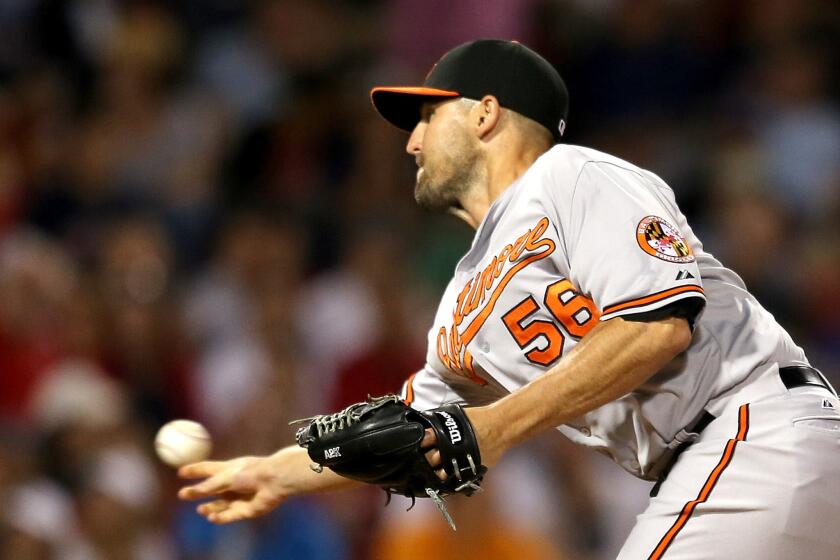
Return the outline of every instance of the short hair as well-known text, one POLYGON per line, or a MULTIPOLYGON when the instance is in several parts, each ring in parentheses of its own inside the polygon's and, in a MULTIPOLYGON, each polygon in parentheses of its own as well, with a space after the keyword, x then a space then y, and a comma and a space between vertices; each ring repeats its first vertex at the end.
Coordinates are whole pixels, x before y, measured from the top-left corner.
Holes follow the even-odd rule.
POLYGON ((526 138, 533 139, 543 145, 548 149, 555 143, 552 133, 544 126, 538 123, 532 119, 514 111, 508 110, 511 120, 515 127, 519 130, 521 135, 526 138))
MULTIPOLYGON (((546 150, 554 144, 554 138, 552 133, 547 128, 530 118, 510 109, 506 109, 505 113, 508 117, 511 125, 515 127, 523 138, 537 142, 545 146, 546 150)), ((463 110, 467 111, 479 103, 479 101, 461 96, 458 101, 462 106, 463 110)))

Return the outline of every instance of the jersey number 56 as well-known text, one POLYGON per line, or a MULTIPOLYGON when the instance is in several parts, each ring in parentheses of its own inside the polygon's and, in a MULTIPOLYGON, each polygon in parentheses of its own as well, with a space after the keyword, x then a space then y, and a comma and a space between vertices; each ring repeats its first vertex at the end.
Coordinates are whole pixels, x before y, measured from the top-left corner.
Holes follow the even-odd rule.
POLYGON ((600 314, 594 302, 579 292, 568 279, 563 279, 548 286, 542 302, 555 321, 533 319, 529 323, 527 319, 539 310, 540 306, 533 296, 528 296, 502 316, 502 320, 520 348, 525 349, 541 336, 548 342, 542 347, 538 346, 526 352, 525 356, 530 362, 544 366, 549 366, 562 356, 565 336, 558 326, 562 325, 568 335, 577 340, 583 337, 597 324, 600 314))

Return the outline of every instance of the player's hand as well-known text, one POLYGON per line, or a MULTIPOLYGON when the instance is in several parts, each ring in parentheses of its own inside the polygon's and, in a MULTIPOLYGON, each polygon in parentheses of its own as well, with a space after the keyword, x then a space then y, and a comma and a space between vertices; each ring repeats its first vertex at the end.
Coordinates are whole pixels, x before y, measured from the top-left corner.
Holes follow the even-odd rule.
MULTIPOLYGON (((494 466, 509 447, 500 437, 491 435, 500 431, 493 428, 492 422, 493 416, 487 413, 486 407, 472 407, 464 410, 471 423, 475 432, 483 464, 487 466, 494 466)), ((446 480, 447 475, 442 466, 440 453, 436 445, 436 436, 434 431, 430 428, 425 430, 425 436, 421 443, 421 448, 426 450, 425 456, 430 465, 434 468, 436 473, 441 480, 446 480)))
POLYGON ((225 461, 206 461, 184 466, 179 469, 178 473, 181 478, 192 480, 205 479, 201 482, 182 488, 178 494, 179 498, 185 500, 216 498, 197 506, 197 512, 213 523, 222 524, 253 518, 268 513, 280 504, 287 495, 277 468, 278 459, 276 455, 264 457, 243 457, 225 461))

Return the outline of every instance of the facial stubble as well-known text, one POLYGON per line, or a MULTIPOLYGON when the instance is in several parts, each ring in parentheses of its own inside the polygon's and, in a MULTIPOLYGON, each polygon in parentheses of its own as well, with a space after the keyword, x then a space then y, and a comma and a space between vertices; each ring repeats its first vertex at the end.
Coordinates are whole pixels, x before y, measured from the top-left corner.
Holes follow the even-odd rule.
POLYGON ((478 181, 481 153, 473 144, 474 140, 461 128, 455 127, 456 132, 450 136, 445 147, 434 158, 425 157, 422 172, 418 174, 415 190, 415 201, 423 208, 435 211, 444 211, 450 208, 459 206, 459 202, 474 186, 478 181))

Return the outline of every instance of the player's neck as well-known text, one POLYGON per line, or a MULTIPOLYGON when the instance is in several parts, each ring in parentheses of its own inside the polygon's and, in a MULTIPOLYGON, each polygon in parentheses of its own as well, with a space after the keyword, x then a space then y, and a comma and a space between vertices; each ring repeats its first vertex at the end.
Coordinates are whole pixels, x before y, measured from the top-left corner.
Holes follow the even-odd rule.
POLYGON ((460 202, 464 210, 453 210, 452 213, 460 217, 472 227, 476 229, 483 220, 493 202, 525 172, 544 151, 534 147, 526 147, 520 145, 518 149, 504 149, 495 154, 490 153, 485 160, 485 172, 482 180, 471 189, 460 202))

